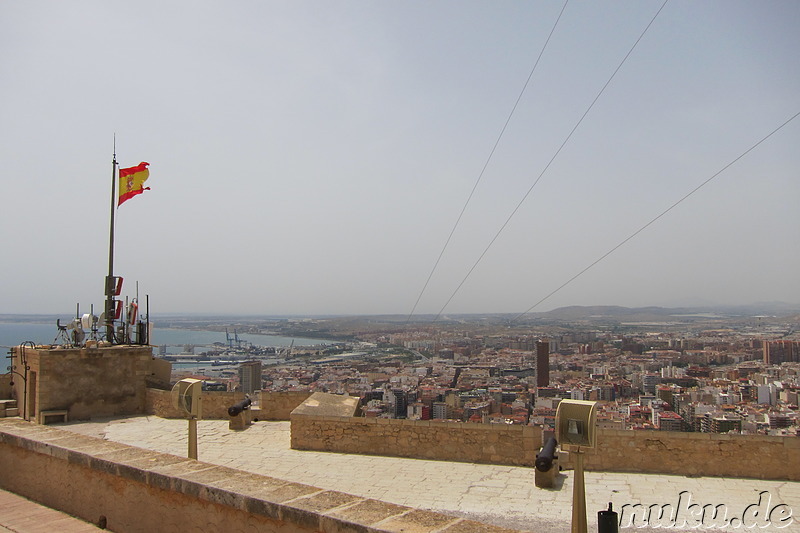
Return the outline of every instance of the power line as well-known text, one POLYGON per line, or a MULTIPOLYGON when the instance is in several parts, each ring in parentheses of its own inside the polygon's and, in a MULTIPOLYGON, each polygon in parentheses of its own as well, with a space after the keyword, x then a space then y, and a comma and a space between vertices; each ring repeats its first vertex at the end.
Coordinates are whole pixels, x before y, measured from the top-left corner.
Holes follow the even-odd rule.
POLYGON ((718 171, 655 217, 611 249, 533 305, 525 311, 511 320, 512 323, 528 313, 572 282, 636 236, 707 184, 737 162, 788 124, 800 115, 800 112, 798 112, 749 148, 718 171))
POLYGON ((499 229, 440 310, 434 319, 435 323, 478 265, 502 232, 506 227, 544 175, 601 96, 647 32, 658 16, 667 4, 668 0, 664 0, 661 6, 633 44, 627 53, 580 118, 556 151, 547 164, 499 229))
POLYGON ((407 319, 406 324, 408 324, 429 284, 452 238, 489 164, 522 97, 525 92, 534 73, 567 5, 569 0, 565 0, 564 4, 530 72, 528 77, 509 114, 485 162, 473 187, 454 225, 450 232, 442 249, 433 267, 430 272, 426 281, 407 319))

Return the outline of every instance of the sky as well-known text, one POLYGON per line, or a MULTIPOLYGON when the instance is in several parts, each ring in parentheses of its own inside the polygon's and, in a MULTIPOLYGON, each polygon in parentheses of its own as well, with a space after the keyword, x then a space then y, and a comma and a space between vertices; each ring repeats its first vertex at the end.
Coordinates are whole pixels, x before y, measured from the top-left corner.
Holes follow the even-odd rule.
MULTIPOLYGON (((103 277, 107 274, 113 152, 122 168, 150 162, 149 190, 116 209, 115 274, 125 278, 124 296, 148 295, 152 313, 222 313, 280 315, 454 313, 519 313, 526 311, 739 157, 800 110, 800 3, 793 1, 669 1, 622 63, 663 3, 659 1, 569 1, 532 75, 532 71, 564 4, 559 1, 292 1, 47 1, 0 3, 0 157, 3 167, 0 219, 0 313, 55 313, 103 307, 103 277)), ((569 305, 677 306, 746 304, 776 300, 799 305, 800 118, 793 120, 625 244, 531 310, 543 311, 569 305)))

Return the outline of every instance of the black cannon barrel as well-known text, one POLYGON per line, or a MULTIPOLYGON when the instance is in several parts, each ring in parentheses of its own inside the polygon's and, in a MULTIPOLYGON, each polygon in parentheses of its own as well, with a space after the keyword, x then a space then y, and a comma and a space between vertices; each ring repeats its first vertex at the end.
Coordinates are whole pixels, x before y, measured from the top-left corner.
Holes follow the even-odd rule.
POLYGON ((557 442, 554 437, 550 437, 545 444, 540 452, 536 455, 535 466, 540 472, 547 472, 552 468, 556 450, 557 442))
POLYGON ((228 412, 229 416, 234 417, 238 415, 243 411, 248 409, 252 402, 251 398, 246 398, 239 402, 228 408, 228 412))

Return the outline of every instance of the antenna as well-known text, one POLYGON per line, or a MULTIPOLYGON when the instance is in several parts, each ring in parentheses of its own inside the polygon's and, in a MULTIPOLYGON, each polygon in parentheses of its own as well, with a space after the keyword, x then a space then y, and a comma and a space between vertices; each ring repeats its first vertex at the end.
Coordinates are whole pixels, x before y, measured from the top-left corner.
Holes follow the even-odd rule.
POLYGON ((90 304, 90 314, 92 318, 91 333, 92 331, 92 340, 97 341, 98 339, 97 332, 98 334, 98 326, 97 328, 98 321, 98 317, 94 315, 93 304, 90 304))
POLYGON ((144 344, 150 345, 150 340, 151 334, 150 328, 149 305, 149 293, 146 297, 146 305, 145 310, 146 314, 145 323, 145 340, 144 344))

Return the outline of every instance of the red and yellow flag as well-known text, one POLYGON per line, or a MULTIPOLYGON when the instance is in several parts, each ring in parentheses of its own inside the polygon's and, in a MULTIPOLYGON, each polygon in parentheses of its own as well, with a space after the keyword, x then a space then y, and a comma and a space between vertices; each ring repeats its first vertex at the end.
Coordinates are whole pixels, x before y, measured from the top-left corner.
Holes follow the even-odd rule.
POLYGON ((123 169, 119 169, 119 182, 118 207, 127 200, 141 193, 145 190, 149 190, 149 187, 144 187, 144 182, 149 178, 149 172, 148 167, 150 163, 142 162, 138 165, 133 167, 123 169))

